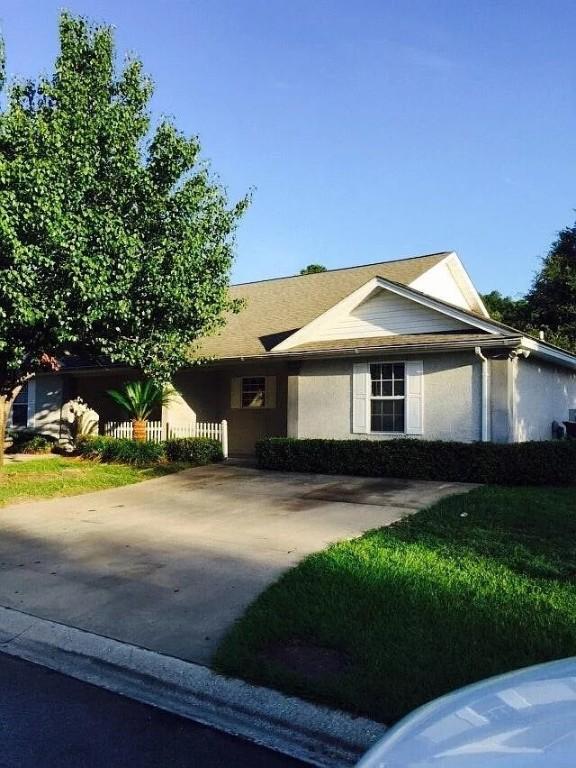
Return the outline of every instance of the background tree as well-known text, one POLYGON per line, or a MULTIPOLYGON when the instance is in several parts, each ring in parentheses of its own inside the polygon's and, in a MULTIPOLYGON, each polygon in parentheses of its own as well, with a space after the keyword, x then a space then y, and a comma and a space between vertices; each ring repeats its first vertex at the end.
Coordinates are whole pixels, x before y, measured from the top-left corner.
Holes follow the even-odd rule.
POLYGON ((576 225, 562 230, 545 258, 526 296, 519 299, 512 299, 495 290, 482 296, 488 310, 493 318, 535 336, 543 330, 545 340, 576 353, 576 225))
POLYGON ((311 264, 300 270, 300 275, 319 273, 328 271, 325 266, 318 264, 311 264))
POLYGON ((544 330, 546 340, 576 351, 576 225, 562 230, 545 258, 526 298, 531 324, 534 328, 544 330))
MULTIPOLYGON (((0 437, 4 435, 7 415, 22 384, 40 368, 57 368, 62 357, 71 354, 123 363, 140 369, 146 377, 162 385, 190 359, 190 348, 198 338, 217 329, 224 312, 239 309, 228 297, 229 274, 233 256, 233 232, 248 200, 229 206, 225 193, 199 159, 200 147, 197 137, 187 138, 168 121, 162 121, 151 136, 148 106, 153 89, 138 60, 131 60, 117 73, 111 28, 94 25, 65 13, 60 16, 60 49, 52 78, 13 84, 8 90, 6 107, 0 114, 0 437)), ((1 56, 0 81, 5 67, 1 56)), ((4 443, 0 438, 0 459, 4 443)))
POLYGON ((492 318, 506 324, 519 329, 524 329, 529 320, 529 313, 527 303, 524 298, 517 299, 501 294, 499 291, 495 290, 487 294, 483 294, 481 297, 492 318))

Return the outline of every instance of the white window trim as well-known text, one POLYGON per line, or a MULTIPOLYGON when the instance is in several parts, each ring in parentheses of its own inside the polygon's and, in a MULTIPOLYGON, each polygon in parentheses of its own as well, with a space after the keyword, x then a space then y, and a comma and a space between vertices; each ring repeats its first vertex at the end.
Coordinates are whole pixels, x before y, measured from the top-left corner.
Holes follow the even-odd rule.
POLYGON ((367 418, 367 434, 393 436, 402 435, 406 435, 407 411, 407 406, 406 387, 407 383, 406 370, 406 360, 396 360, 374 361, 370 360, 368 364, 368 381, 370 389, 367 400, 368 411, 367 418), (405 391, 403 396, 373 396, 372 392, 371 365, 401 365, 404 367, 404 385, 405 391), (371 421, 372 411, 371 406, 372 400, 404 400, 404 429, 401 431, 380 431, 372 430, 371 425, 371 421))

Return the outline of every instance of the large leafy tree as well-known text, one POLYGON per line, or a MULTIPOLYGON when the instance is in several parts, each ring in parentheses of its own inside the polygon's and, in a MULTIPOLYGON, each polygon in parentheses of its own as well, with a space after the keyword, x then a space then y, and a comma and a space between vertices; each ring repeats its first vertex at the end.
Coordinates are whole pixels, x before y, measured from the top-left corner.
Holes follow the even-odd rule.
POLYGON ((525 297, 518 299, 513 299, 494 291, 482 297, 492 317, 514 327, 537 336, 542 331, 546 340, 566 349, 576 352, 576 225, 562 230, 550 249, 533 281, 531 288, 525 297))
MULTIPOLYGON (((231 206, 201 159, 198 138, 187 138, 169 121, 160 122, 152 133, 148 107, 153 88, 139 61, 131 58, 117 71, 112 31, 65 13, 60 17, 60 50, 52 77, 10 85, 0 117, 0 436, 4 435, 5 419, 21 385, 40 368, 57 368, 62 357, 70 353, 132 365, 160 385, 188 361, 194 341, 219 327, 224 312, 237 309, 229 300, 227 288, 233 253, 233 233, 248 199, 231 206)), ((0 88, 5 60, 0 49, 0 88)))
POLYGON ((576 352, 576 225, 562 229, 543 262, 541 269, 537 275, 526 298, 532 326, 544 330, 546 339, 576 352))

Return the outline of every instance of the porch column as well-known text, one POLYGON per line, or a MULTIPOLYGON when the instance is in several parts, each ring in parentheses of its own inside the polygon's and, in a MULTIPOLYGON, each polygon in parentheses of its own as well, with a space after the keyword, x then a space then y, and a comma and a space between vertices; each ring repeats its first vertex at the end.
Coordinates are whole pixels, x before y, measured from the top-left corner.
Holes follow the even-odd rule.
POLYGON ((162 412, 161 417, 163 431, 168 423, 172 426, 194 425, 197 421, 195 412, 180 392, 176 389, 168 404, 162 407, 162 412))
POLYGON ((299 364, 291 363, 288 368, 287 383, 287 437, 298 438, 298 402, 299 374, 300 368, 299 364))

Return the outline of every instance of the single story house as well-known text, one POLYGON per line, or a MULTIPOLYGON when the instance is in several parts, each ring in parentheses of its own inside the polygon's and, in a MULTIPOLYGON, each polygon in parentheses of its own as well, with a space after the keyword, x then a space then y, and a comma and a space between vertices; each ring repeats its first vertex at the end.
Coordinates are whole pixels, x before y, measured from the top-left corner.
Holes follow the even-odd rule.
MULTIPOLYGON (((245 300, 242 312, 230 316, 220 334, 203 340, 198 353, 211 361, 182 370, 173 382, 180 395, 161 415, 164 422, 186 423, 227 421, 231 454, 250 454, 257 440, 266 437, 390 439, 401 436, 433 440, 516 442, 552 438, 552 424, 574 418, 576 403, 576 356, 558 347, 492 320, 456 252, 442 253, 231 286, 232 296, 245 300)), ((101 427, 106 420, 126 418, 104 393, 106 389, 124 384, 136 372, 118 367, 85 367, 71 364, 57 374, 38 375, 21 394, 13 414, 14 424, 65 437, 67 429, 66 402, 80 395, 99 414, 101 427)))

